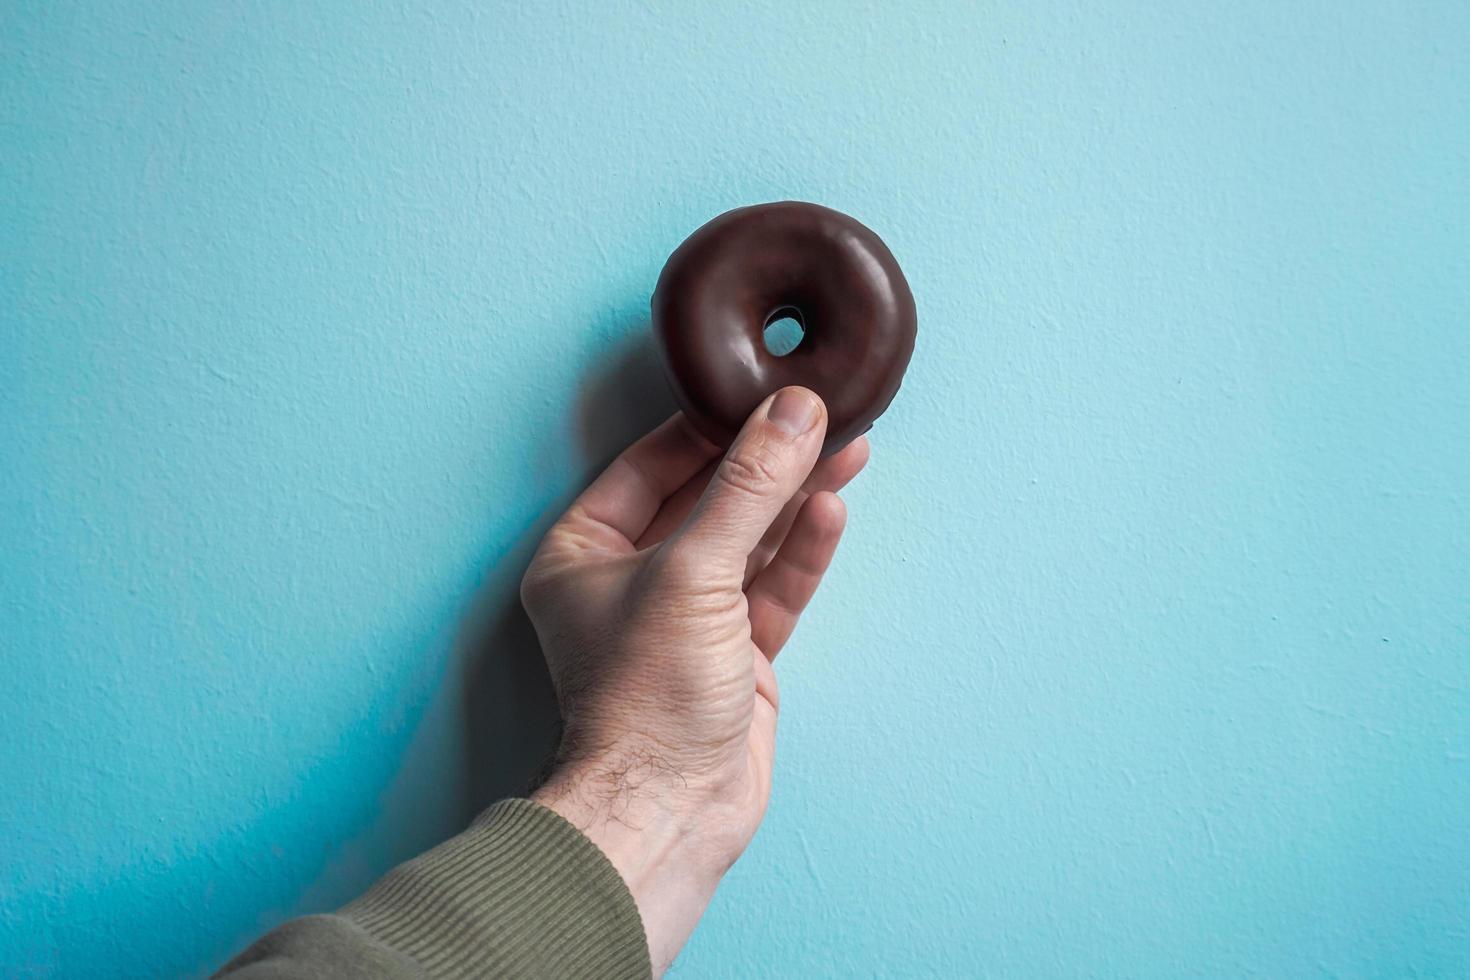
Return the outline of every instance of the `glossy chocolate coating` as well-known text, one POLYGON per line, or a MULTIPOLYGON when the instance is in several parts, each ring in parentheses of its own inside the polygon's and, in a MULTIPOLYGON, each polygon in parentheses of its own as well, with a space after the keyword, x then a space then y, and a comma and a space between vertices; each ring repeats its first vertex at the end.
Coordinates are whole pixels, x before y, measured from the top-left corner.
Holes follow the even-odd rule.
POLYGON ((787 385, 802 385, 818 393, 828 408, 829 422, 823 453, 830 454, 868 430, 896 394, 913 350, 916 332, 915 302, 896 260, 876 234, 851 217, 824 207, 798 201, 742 207, 722 214, 698 229, 674 251, 661 273, 652 300, 652 319, 667 375, 681 408, 706 437, 727 446, 754 408, 771 393, 787 385), (764 342, 765 326, 787 315, 796 319, 805 331, 798 347, 783 357, 768 352, 764 342))

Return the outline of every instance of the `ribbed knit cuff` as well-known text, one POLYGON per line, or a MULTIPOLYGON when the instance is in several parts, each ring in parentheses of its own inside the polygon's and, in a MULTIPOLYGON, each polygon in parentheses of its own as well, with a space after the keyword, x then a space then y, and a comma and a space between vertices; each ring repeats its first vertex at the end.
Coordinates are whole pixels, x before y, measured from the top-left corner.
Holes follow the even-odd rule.
POLYGON ((651 976, 650 954, 637 907, 621 876, 595 844, 559 815, 527 799, 504 800, 485 811, 465 832, 392 871, 340 913, 382 943, 408 954, 433 978, 505 977, 630 978, 645 980, 651 976))

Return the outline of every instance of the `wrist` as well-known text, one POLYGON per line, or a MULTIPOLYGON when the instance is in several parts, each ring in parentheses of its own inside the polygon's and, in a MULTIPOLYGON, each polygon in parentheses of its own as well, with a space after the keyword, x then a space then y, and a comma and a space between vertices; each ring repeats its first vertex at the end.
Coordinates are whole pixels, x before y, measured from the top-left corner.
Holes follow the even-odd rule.
POLYGON ((678 774, 651 761, 630 762, 625 752, 616 759, 584 759, 558 770, 531 798, 566 819, 598 847, 622 877, 636 903, 643 923, 656 976, 668 967, 693 930, 723 876, 744 845, 723 839, 720 831, 729 824, 721 819, 717 802, 691 791, 678 774))

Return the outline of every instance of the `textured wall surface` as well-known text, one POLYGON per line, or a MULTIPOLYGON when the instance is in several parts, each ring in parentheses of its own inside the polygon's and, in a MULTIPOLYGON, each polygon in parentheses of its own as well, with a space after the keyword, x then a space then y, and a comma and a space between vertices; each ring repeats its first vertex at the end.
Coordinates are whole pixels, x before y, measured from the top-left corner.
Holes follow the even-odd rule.
POLYGON ((783 744, 773 812, 675 970, 685 977, 946 976, 1467 976, 1470 963, 1470 11, 1462 2, 1157 4, 985 3, 375 3, 3 3, 0 28, 0 974, 90 977, 201 973, 283 916, 332 907, 526 777, 550 730, 545 682, 512 596, 528 542, 606 455, 667 410, 645 343, 647 298, 665 255, 702 220, 738 204, 795 196, 850 210, 887 238, 919 297, 921 340, 905 390, 874 432, 874 465, 847 494, 853 521, 829 583, 783 660, 783 744))

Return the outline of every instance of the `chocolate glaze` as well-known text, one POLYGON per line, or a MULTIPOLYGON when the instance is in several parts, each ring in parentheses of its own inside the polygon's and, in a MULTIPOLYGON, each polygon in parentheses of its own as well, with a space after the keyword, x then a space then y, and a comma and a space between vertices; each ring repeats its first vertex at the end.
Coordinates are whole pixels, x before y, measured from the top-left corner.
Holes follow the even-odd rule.
POLYGON ((895 396, 914 348, 917 317, 913 297, 897 262, 877 235, 847 214, 799 201, 748 206, 727 212, 700 227, 674 251, 661 272, 652 300, 652 319, 667 375, 681 408, 702 433, 720 445, 728 445, 750 414, 766 396, 786 385, 803 385, 822 397, 830 418, 822 454, 833 453, 869 429, 895 396), (771 354, 764 345, 764 327, 786 315, 795 318, 805 331, 799 345, 785 357, 771 354))

